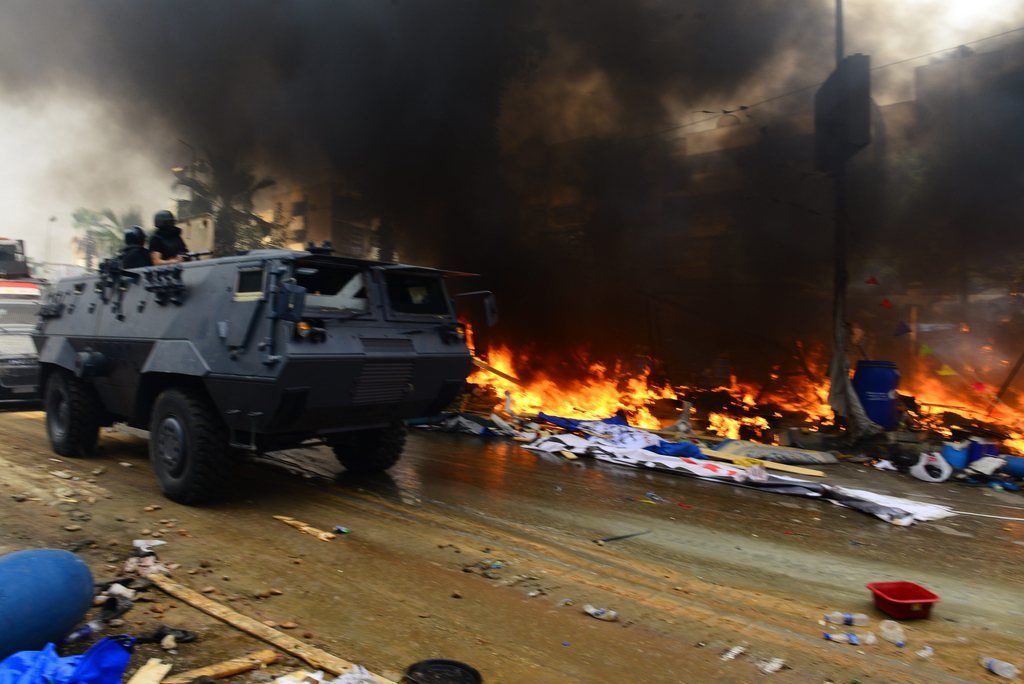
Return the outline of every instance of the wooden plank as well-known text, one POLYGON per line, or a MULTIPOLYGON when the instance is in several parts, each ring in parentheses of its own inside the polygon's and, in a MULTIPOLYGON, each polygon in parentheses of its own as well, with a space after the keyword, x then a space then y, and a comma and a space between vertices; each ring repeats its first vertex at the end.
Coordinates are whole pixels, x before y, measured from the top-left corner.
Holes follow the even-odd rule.
POLYGON ((274 518, 305 533, 315 537, 323 541, 330 541, 336 538, 336 535, 325 531, 293 518, 287 516, 275 515, 274 518))
POLYGON ((271 649, 264 649, 236 658, 174 675, 167 679, 163 679, 163 684, 190 684, 195 678, 206 677, 213 679, 221 679, 245 672, 261 668, 274 663, 280 659, 280 654, 271 649))
POLYGON ((138 669, 128 681, 127 684, 160 684, 165 681, 164 678, 171 669, 173 664, 167 663, 163 663, 160 659, 154 658, 150 658, 142 667, 138 669))
MULTIPOLYGON (((260 639, 319 670, 335 675, 346 673, 353 667, 353 663, 307 644, 240 613, 162 575, 154 574, 147 577, 159 588, 166 593, 204 612, 253 636, 260 639)), ((395 684, 394 682, 378 675, 373 675, 379 684, 395 684)))
POLYGON ((700 447, 701 453, 705 456, 711 459, 727 461, 736 464, 746 463, 751 461, 768 469, 776 470, 795 474, 818 477, 825 477, 826 474, 822 471, 794 465, 778 463, 734 455, 724 454, 708 447, 700 447))
POLYGON ((523 386, 524 384, 521 380, 496 368, 476 357, 472 357, 472 363, 479 368, 516 384, 516 385, 523 386))

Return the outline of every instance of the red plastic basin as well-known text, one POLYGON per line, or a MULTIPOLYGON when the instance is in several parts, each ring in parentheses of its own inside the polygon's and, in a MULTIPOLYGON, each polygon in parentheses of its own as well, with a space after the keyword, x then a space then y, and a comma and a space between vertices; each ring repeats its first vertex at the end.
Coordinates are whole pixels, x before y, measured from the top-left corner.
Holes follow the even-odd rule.
POLYGON ((896 619, 924 619, 930 616, 932 605, 940 601, 940 597, 932 592, 912 582, 896 581, 870 583, 866 585, 873 595, 875 605, 879 610, 896 619))

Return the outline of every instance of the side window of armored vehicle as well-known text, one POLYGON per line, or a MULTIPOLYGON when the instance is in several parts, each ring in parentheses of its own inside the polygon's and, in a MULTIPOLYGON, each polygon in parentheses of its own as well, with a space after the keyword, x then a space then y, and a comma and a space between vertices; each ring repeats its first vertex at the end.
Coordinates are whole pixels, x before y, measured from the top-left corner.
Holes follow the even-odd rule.
POLYGON ((417 274, 389 273, 386 276, 387 289, 390 309, 394 313, 439 316, 446 316, 450 314, 449 305, 440 277, 417 274))
POLYGON ((354 312, 363 312, 368 310, 369 306, 365 275, 361 268, 338 265, 300 265, 295 268, 296 283, 306 289, 306 307, 319 309, 323 311, 354 312))
POLYGON ((264 291, 264 271, 262 267, 244 267, 239 269, 236 284, 234 298, 235 301, 254 301, 262 298, 264 291))

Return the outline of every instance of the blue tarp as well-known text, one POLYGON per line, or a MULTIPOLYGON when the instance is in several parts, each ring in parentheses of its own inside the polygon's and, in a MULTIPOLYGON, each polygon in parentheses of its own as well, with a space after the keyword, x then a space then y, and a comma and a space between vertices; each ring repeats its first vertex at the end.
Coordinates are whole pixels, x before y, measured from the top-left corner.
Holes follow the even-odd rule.
POLYGON ((91 647, 85 654, 60 658, 52 642, 46 645, 42 651, 20 651, 0 662, 0 684, 119 684, 129 661, 132 641, 131 637, 103 638, 91 647))

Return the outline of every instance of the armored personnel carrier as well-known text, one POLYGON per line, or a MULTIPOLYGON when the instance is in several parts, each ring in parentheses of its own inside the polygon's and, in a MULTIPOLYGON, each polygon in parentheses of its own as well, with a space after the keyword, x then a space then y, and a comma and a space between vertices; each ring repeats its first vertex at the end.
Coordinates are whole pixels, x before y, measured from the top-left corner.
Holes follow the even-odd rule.
POLYGON ((126 270, 116 260, 105 262, 99 274, 60 280, 42 305, 36 336, 47 431, 54 452, 67 457, 87 456, 96 449, 100 427, 120 423, 149 431, 149 454, 159 485, 168 498, 188 505, 216 499, 240 453, 281 450, 316 442, 327 443, 347 470, 363 472, 381 471, 397 463, 405 443, 403 419, 437 413, 458 394, 471 367, 471 356, 444 282, 448 271, 332 256, 328 251, 261 250, 237 256, 126 270))

